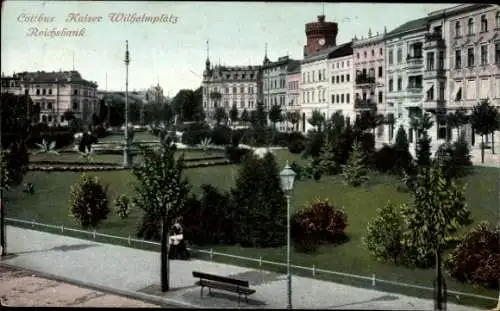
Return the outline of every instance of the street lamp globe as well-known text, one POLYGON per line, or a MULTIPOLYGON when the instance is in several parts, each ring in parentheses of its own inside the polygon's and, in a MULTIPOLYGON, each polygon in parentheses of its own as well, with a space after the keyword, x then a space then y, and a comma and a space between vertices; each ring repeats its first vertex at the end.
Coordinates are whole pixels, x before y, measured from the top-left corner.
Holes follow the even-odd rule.
POLYGON ((280 172, 280 177, 281 187, 283 191, 287 193, 291 191, 293 188, 296 173, 292 170, 287 161, 285 168, 280 172))

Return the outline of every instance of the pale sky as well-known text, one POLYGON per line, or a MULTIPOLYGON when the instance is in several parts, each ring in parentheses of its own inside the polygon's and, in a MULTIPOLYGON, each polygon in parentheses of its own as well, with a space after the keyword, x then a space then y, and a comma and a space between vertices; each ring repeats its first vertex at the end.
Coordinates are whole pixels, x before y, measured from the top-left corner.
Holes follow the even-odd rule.
MULTIPOLYGON (((194 89, 201 85, 201 76, 206 58, 206 40, 210 41, 210 58, 212 63, 228 65, 257 65, 262 63, 266 41, 268 45, 268 55, 271 61, 286 55, 301 60, 306 39, 304 23, 316 21, 323 9, 322 3, 206 2, 183 2, 111 1, 107 2, 67 1, 24 1, 10 0, 2 3, 1 30, 1 71, 7 75, 22 71, 47 71, 70 70, 74 67, 85 79, 98 82, 99 89, 106 89, 106 75, 108 90, 125 90, 125 40, 129 41, 131 63, 129 67, 129 90, 146 88, 159 82, 167 95, 174 96, 178 90, 185 88, 194 89), (110 22, 109 13, 131 13, 177 17, 177 23, 126 23, 110 22), (42 30, 62 29, 75 30, 85 29, 85 37, 60 37, 26 36, 32 26, 42 30), (103 17, 100 22, 88 23, 65 22, 69 13, 103 17), (53 18, 53 22, 19 22, 18 18, 23 12, 25 16, 42 14, 53 18)), ((382 33, 385 25, 389 31, 410 20, 426 16, 429 12, 453 6, 449 4, 325 3, 324 10, 327 21, 334 21, 338 23, 337 45, 349 41, 356 35, 366 37, 370 27, 373 34, 382 33)))

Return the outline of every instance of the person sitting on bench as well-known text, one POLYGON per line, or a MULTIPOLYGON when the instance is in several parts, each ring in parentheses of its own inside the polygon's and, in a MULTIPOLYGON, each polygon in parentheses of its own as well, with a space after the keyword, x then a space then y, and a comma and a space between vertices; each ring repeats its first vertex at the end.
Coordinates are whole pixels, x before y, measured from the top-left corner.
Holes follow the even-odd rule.
POLYGON ((169 259, 178 259, 185 260, 189 259, 190 255, 187 250, 183 234, 183 230, 182 221, 183 219, 182 216, 177 218, 170 232, 170 238, 169 245, 170 243, 169 252, 169 259))

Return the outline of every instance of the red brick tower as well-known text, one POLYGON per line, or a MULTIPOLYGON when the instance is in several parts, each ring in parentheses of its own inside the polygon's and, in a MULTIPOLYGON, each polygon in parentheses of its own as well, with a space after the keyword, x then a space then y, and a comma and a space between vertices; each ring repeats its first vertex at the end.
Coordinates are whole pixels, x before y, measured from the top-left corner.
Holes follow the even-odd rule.
POLYGON ((304 56, 309 56, 313 54, 318 51, 335 46, 336 44, 336 38, 338 31, 338 24, 334 22, 325 22, 325 15, 320 15, 317 22, 313 22, 305 24, 305 31, 307 39, 307 44, 304 48, 304 56))

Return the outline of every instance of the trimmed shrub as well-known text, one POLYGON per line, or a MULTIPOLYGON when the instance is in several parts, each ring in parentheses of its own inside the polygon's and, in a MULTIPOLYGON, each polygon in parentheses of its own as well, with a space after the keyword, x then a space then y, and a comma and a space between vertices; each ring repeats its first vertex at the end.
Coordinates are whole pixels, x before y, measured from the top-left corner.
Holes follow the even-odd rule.
POLYGON ((117 213, 121 219, 127 219, 130 213, 131 203, 132 203, 129 197, 125 195, 122 194, 117 197, 114 202, 115 208, 117 213))
POLYGON ((301 140, 292 140, 288 145, 288 149, 290 153, 295 154, 299 154, 303 152, 306 148, 306 144, 305 141, 301 140))
POLYGON ((210 137, 213 144, 216 145, 229 145, 231 142, 231 130, 228 126, 218 125, 220 126, 215 126, 211 133, 210 137))
POLYGON ((345 231, 347 224, 347 216, 343 209, 331 205, 327 199, 323 200, 317 200, 302 210, 293 215, 291 222, 291 234, 297 251, 306 252, 313 252, 319 244, 339 244, 345 242, 347 238, 345 231))
POLYGON ((380 172, 390 172, 394 171, 395 167, 395 163, 397 158, 397 154, 395 148, 391 146, 385 145, 382 148, 375 152, 372 159, 373 168, 380 172))
POLYGON ((401 254, 402 248, 401 240, 403 232, 401 220, 399 213, 394 205, 387 203, 383 208, 378 208, 376 217, 369 221, 367 229, 367 234, 363 242, 371 255, 380 260, 390 260, 394 262, 398 262, 401 254))
POLYGON ((100 179, 96 176, 92 177, 87 175, 82 175, 79 181, 71 187, 70 194, 70 214, 79 221, 83 228, 95 228, 101 221, 106 219, 109 213, 107 193, 108 185, 104 186, 101 184, 100 179))
POLYGON ((498 289, 498 277, 500 274, 500 227, 494 230, 490 229, 487 222, 483 222, 468 232, 463 240, 451 253, 445 261, 445 266, 451 276, 462 282, 478 285, 488 288, 498 289))
POLYGON ((227 159, 229 160, 233 163, 237 164, 241 163, 245 155, 249 153, 251 149, 242 148, 230 146, 226 146, 225 149, 225 154, 227 159))
POLYGON ((317 131, 310 131, 308 134, 306 149, 305 148, 304 156, 318 157, 321 151, 321 150, 323 143, 324 137, 324 133, 317 131))

